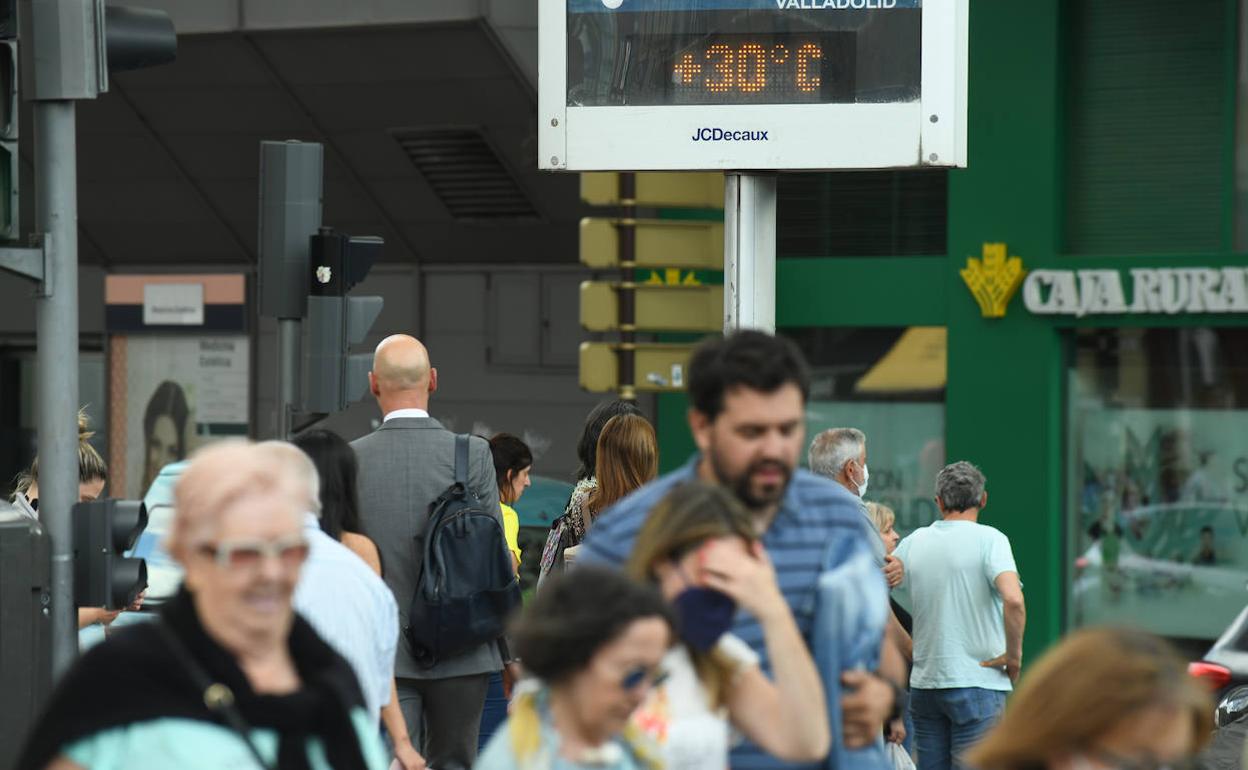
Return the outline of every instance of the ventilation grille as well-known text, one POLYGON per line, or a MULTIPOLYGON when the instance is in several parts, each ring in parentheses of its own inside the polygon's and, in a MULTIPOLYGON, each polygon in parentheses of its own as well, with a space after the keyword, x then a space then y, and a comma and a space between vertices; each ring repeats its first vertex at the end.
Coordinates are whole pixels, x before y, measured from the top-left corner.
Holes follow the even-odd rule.
POLYGON ((436 129, 404 129, 391 131, 394 137, 455 220, 537 220, 539 216, 531 201, 480 130, 473 128, 440 128, 436 129))

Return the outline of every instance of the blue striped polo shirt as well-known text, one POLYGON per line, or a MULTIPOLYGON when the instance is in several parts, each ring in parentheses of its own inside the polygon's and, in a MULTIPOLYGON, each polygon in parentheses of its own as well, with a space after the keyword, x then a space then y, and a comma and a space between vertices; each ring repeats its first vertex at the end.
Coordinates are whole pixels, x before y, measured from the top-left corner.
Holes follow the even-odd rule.
MULTIPOLYGON (((792 478, 777 514, 761 540, 774 565, 780 588, 808 645, 812 640, 817 580, 824 568, 830 553, 851 555, 858 550, 870 551, 859 499, 838 484, 799 468, 792 478)), ((695 455, 685 466, 651 482, 609 508, 596 519, 578 553, 578 564, 603 564, 622 567, 649 512, 669 490, 683 482, 695 479, 700 455, 695 455)), ((819 768, 821 764, 799 765, 773 758, 746 740, 730 755, 733 770, 793 770, 800 767, 819 768)), ((771 670, 761 625, 748 613, 738 612, 732 632, 759 654, 761 668, 770 678, 771 670)))

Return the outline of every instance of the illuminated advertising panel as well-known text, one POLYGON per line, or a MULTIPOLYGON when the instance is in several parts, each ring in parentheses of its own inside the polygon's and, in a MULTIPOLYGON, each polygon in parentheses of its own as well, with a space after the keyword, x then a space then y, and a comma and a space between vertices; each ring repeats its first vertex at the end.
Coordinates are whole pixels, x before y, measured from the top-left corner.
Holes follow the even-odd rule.
POLYGON ((550 170, 750 170, 965 166, 966 0, 553 0, 540 4, 539 118, 540 164, 550 170))

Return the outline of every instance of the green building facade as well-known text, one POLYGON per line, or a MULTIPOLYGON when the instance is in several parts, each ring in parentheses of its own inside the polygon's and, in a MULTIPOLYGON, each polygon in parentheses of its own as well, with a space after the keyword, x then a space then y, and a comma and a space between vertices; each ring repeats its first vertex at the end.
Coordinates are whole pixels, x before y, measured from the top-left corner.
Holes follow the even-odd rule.
MULTIPOLYGON (((1242 112, 1244 108, 1242 13, 1237 0, 1194 0, 1181 4, 1149 0, 971 0, 967 169, 784 176, 780 181, 777 312, 778 330, 801 343, 814 367, 809 433, 841 423, 867 431, 871 485, 866 497, 893 505, 903 531, 933 521, 932 482, 943 462, 968 459, 985 470, 990 498, 982 519, 1010 536, 1024 582, 1028 608, 1026 655, 1033 657, 1073 626, 1105 622, 1127 623, 1185 639, 1212 639, 1248 601, 1248 309, 1243 287, 1248 260, 1244 187, 1235 170, 1248 162, 1242 112), (962 273, 981 278, 983 308, 962 273)), ((681 395, 660 398, 659 423, 665 469, 681 463, 691 450, 681 395)))

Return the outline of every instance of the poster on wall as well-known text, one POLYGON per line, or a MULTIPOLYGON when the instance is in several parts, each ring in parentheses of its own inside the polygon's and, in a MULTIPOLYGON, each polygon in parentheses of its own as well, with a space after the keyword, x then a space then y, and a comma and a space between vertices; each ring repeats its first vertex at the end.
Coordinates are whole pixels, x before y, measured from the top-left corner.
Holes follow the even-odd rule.
POLYGON ((220 336, 131 336, 125 339, 125 436, 124 479, 126 495, 143 495, 162 466, 184 459, 202 443, 226 436, 246 436, 248 428, 249 340, 245 335, 220 336))
POLYGON ((1248 435, 1248 412, 1233 410, 1094 409, 1081 413, 1075 426, 1073 466, 1073 520, 1070 609, 1074 625, 1127 624, 1167 636, 1215 639, 1248 603, 1248 449, 1241 436, 1248 435))
POLYGON ((854 402, 811 401, 807 406, 806 422, 808 443, 820 432, 834 427, 856 427, 866 434, 870 479, 865 499, 889 506, 896 514, 895 528, 902 536, 937 519, 937 511, 933 501, 935 476, 945 464, 944 427, 944 403, 854 402))

